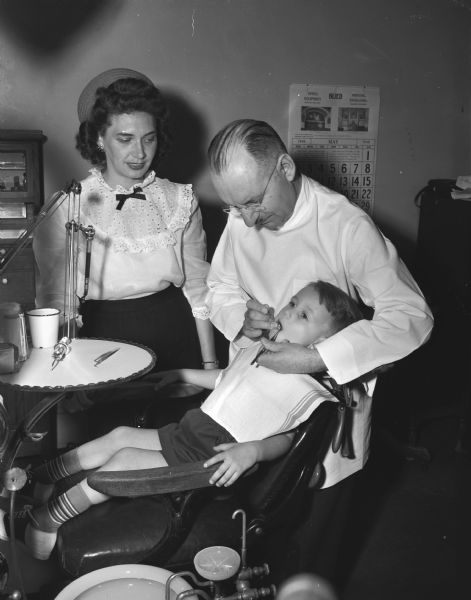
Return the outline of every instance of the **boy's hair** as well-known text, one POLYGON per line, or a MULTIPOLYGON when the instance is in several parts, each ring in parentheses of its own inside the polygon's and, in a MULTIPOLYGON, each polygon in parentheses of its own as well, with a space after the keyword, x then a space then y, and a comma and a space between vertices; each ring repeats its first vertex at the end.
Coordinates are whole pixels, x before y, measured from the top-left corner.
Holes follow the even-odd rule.
POLYGON ((349 296, 342 290, 336 286, 324 281, 317 281, 310 284, 318 293, 319 297, 319 303, 325 306, 325 307, 333 319, 335 327, 335 333, 351 324, 364 318, 359 306, 356 301, 349 296))

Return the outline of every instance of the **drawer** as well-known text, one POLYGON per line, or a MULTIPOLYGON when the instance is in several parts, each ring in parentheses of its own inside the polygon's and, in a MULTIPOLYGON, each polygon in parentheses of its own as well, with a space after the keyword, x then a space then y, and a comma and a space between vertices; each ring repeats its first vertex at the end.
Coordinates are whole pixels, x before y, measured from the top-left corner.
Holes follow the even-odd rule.
MULTIPOLYGON (((10 264, 8 268, 8 272, 21 270, 25 269, 30 270, 34 268, 34 255, 33 251, 31 247, 26 246, 16 255, 10 264)), ((10 246, 6 244, 1 244, 0 249, 0 256, 4 255, 10 250, 10 246)))
POLYGON ((15 270, 10 270, 0 276, 0 302, 17 302, 21 304, 24 309, 31 307, 34 303, 35 293, 35 276, 33 268, 27 269, 19 271, 15 270))

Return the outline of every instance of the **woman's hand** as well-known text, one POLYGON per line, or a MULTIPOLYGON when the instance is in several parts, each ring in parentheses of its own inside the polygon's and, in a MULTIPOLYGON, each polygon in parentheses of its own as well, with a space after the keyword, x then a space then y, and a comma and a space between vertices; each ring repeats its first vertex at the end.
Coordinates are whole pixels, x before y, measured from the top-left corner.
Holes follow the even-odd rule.
POLYGON ((221 462, 220 466, 209 480, 210 484, 220 487, 226 487, 231 485, 244 473, 258 462, 257 444, 253 442, 247 442, 243 443, 227 443, 216 446, 213 449, 219 452, 204 463, 205 468, 221 462))
POLYGON ((266 332, 274 329, 278 329, 278 325, 274 318, 274 309, 265 304, 262 304, 254 299, 252 299, 247 302, 245 315, 241 333, 246 336, 254 340, 261 338, 266 332))

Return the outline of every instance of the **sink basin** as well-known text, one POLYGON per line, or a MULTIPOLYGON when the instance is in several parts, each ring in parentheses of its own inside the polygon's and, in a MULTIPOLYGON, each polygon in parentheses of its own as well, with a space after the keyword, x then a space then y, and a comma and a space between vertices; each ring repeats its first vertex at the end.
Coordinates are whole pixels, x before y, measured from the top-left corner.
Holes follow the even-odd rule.
MULTIPOLYGON (((158 567, 134 564, 112 566, 100 569, 84 575, 74 581, 61 591, 55 600, 136 600, 165 600, 165 584, 172 572, 158 567)), ((180 592, 191 589, 191 587, 184 579, 177 577, 172 581, 170 598, 174 600, 180 592)), ((192 600, 197 599, 193 595, 192 600)))

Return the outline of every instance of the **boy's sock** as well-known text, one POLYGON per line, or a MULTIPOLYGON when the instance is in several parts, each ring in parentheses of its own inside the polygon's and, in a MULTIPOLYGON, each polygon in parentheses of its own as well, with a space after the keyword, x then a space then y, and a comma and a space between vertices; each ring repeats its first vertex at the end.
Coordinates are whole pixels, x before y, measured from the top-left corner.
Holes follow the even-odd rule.
POLYGON ((78 456, 77 449, 73 449, 33 469, 32 473, 35 484, 33 492, 33 497, 37 500, 43 503, 47 502, 52 494, 54 489, 54 483, 81 470, 81 465, 78 456))
POLYGON ((39 466, 32 470, 32 473, 35 480, 45 484, 49 484, 54 483, 81 470, 82 468, 79 459, 77 449, 73 449, 39 466))
POLYGON ((25 542, 31 551, 34 557, 44 561, 48 559, 55 545, 57 535, 57 531, 62 524, 88 509, 93 504, 79 483, 63 494, 51 500, 46 504, 38 508, 33 509, 30 514, 31 522, 26 529, 25 538, 25 542))

